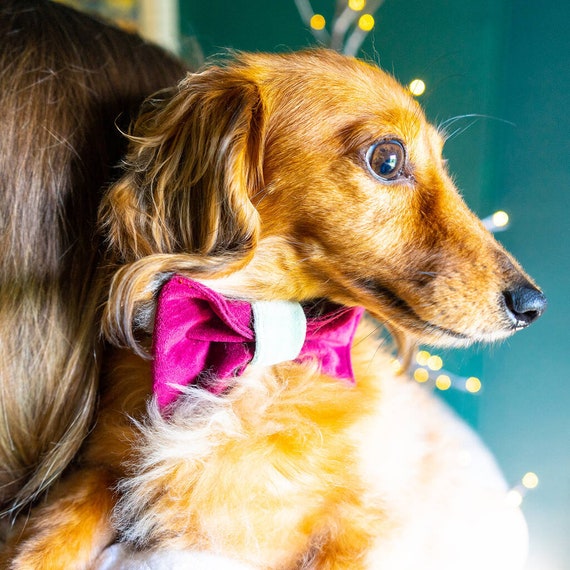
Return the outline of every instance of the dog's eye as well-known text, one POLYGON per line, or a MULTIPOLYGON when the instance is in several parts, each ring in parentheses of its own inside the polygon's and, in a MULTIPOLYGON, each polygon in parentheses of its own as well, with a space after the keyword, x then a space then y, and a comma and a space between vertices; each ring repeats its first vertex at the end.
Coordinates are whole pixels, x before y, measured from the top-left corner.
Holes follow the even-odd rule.
POLYGON ((366 161, 373 175, 383 181, 392 181, 400 178, 403 174, 403 170, 405 163, 405 150, 403 145, 400 141, 394 140, 385 140, 376 143, 369 148, 366 155, 366 161))

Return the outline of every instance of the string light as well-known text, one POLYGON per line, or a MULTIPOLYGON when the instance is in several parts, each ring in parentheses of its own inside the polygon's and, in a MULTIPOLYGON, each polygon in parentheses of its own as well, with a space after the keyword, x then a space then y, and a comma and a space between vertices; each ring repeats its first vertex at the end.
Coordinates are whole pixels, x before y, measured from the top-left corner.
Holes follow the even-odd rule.
POLYGON ((496 211, 492 216, 492 220, 496 227, 505 227, 508 225, 509 221, 509 217, 507 213, 503 211, 496 211))
POLYGON ((414 79, 414 80, 410 82, 408 88, 412 94, 412 95, 417 96, 415 97, 420 96, 424 93, 426 89, 426 85, 424 81, 420 79, 414 79))
POLYGON ((444 374, 440 374, 436 379, 435 382, 436 387, 440 390, 443 391, 447 390, 451 387, 452 383, 451 379, 448 375, 444 374))
POLYGON ((310 26, 315 30, 323 30, 326 24, 326 21, 324 17, 320 14, 315 14, 311 17, 310 22, 310 26))
POLYGON ((483 225, 491 232, 497 232, 506 230, 509 226, 510 219, 508 213, 504 211, 500 210, 487 217, 482 220, 483 225))
POLYGON ((366 0, 349 0, 348 3, 348 7, 352 10, 357 12, 361 11, 365 8, 366 4, 366 0))
POLYGON ((476 394, 480 392, 482 388, 482 383, 480 379, 474 376, 468 378, 455 374, 443 369, 444 365, 443 359, 438 355, 432 355, 426 350, 421 350, 416 353, 412 367, 412 376, 417 382, 425 384, 429 382, 436 388, 444 391, 452 388, 456 390, 472 394, 476 394))
POLYGON ((528 472, 523 476, 522 481, 522 485, 527 489, 532 490, 530 489, 535 489, 538 485, 539 481, 538 476, 533 472, 528 472))
POLYGON ((374 27, 375 23, 374 17, 370 14, 364 14, 359 18, 358 23, 358 27, 363 31, 367 32, 371 31, 374 27))
POLYGON ((539 483, 539 479, 536 473, 532 472, 527 472, 522 478, 520 483, 508 491, 506 498, 508 504, 514 507, 520 507, 528 491, 536 488, 539 483))
POLYGON ((414 371, 413 376, 416 381, 420 383, 424 383, 428 381, 430 376, 428 371, 424 368, 418 368, 414 371))
POLYGON ((436 371, 440 370, 443 366, 443 361, 441 357, 436 355, 433 355, 428 358, 427 363, 428 368, 429 368, 434 371, 436 371))
POLYGON ((418 365, 422 366, 426 366, 428 361, 431 356, 431 355, 428 351, 424 350, 420 350, 416 355, 416 361, 418 365))
POLYGON ((477 378, 472 376, 472 377, 467 378, 465 382, 465 389, 469 392, 475 394, 473 393, 478 393, 481 389, 482 386, 481 381, 477 378))
POLYGON ((311 0, 293 0, 301 18, 319 44, 350 56, 357 56, 359 50, 371 31, 375 28, 375 22, 374 15, 383 3, 383 0, 368 1, 364 0, 340 0, 336 3, 340 9, 335 10, 335 14, 329 22, 320 14, 314 14, 311 0))
POLYGON ((395 374, 399 374, 403 372, 403 369, 402 364, 399 359, 395 358, 391 360, 391 367, 393 371, 395 374))

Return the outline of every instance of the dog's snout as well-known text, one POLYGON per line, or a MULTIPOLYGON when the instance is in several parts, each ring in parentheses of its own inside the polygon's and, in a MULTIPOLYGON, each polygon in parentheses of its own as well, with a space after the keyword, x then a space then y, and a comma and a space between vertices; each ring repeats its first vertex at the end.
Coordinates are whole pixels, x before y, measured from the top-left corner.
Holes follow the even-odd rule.
POLYGON ((547 301, 542 292, 529 284, 524 284, 503 292, 504 303, 509 317, 517 329, 525 327, 529 325, 541 316, 547 307, 547 301))

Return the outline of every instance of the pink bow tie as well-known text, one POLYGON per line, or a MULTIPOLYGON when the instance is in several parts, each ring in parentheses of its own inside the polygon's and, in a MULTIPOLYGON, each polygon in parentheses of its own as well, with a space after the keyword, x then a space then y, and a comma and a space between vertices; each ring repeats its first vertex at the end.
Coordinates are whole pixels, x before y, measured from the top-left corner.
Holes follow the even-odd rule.
MULTIPOLYGON (((158 301, 154 333, 153 361, 154 392, 161 409, 175 401, 180 393, 180 386, 199 384, 215 394, 221 393, 230 387, 235 377, 241 375, 254 356, 256 344, 254 331, 252 327, 252 305, 245 301, 228 299, 205 286, 180 275, 175 275, 161 290, 158 301)), ((333 311, 318 317, 308 319, 305 339, 296 362, 317 359, 323 373, 355 383, 350 358, 350 349, 356 329, 364 310, 359 307, 337 307, 333 311)))

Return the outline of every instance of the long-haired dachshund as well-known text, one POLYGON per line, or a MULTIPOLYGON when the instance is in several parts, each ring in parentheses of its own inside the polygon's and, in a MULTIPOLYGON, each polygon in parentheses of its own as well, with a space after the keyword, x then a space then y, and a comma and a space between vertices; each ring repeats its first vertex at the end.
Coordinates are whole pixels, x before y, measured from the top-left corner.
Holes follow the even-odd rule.
POLYGON ((39 496, 74 457, 89 428, 97 398, 98 379, 102 355, 98 315, 101 296, 97 289, 100 258, 99 243, 95 233, 97 211, 103 190, 119 174, 116 167, 127 148, 118 128, 126 129, 144 99, 155 91, 176 84, 187 72, 180 63, 155 46, 58 3, 41 0, 1 0, 0 5, 0 144, 0 515, 16 512, 39 496))
POLYGON ((363 310, 391 330, 404 356, 418 342, 452 347, 505 338, 533 321, 545 310, 545 298, 516 262, 494 239, 461 200, 441 157, 443 139, 405 89, 378 67, 322 49, 284 55, 242 54, 186 77, 176 88, 148 99, 130 134, 123 176, 105 194, 100 209, 100 228, 107 245, 107 261, 100 273, 105 304, 101 329, 112 348, 106 353, 97 421, 74 466, 28 518, 15 526, 4 553, 7 568, 19 569, 174 567, 178 568, 339 569, 517 568, 523 555, 525 528, 519 511, 505 504, 503 483, 493 463, 471 433, 432 396, 394 373, 390 354, 375 337, 375 326, 363 310))

